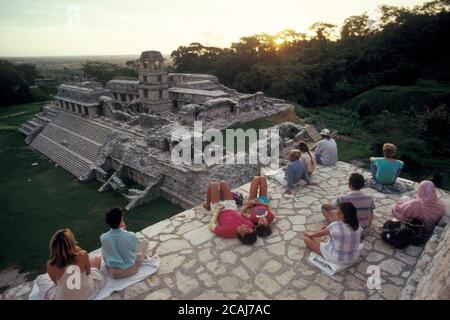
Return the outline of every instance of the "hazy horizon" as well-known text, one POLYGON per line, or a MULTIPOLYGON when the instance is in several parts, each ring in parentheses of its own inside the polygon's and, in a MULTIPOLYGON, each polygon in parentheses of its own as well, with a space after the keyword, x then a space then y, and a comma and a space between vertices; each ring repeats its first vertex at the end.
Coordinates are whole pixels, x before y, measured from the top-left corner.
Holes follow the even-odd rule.
POLYGON ((231 0, 226 1, 200 0, 173 0, 170 6, 162 0, 134 0, 130 4, 115 0, 72 1, 68 0, 43 0, 38 3, 31 0, 19 0, 12 2, 0 0, 0 57, 65 57, 108 56, 134 56, 145 50, 154 49, 168 55, 179 46, 195 42, 213 46, 225 47, 245 36, 263 32, 274 33, 287 29, 306 32, 311 24, 321 21, 333 23, 340 26, 348 16, 374 12, 377 6, 384 4, 402 6, 414 6, 428 1, 422 0, 319 0, 314 1, 296 0, 249 0, 245 1, 231 0))
MULTIPOLYGON (((15 58, 19 59, 24 58, 51 58, 55 57, 60 58, 71 58, 84 57, 82 58, 89 57, 125 57, 129 56, 130 57, 135 56, 139 57, 140 53, 136 53, 138 54, 86 54, 88 55, 81 54, 75 55, 77 54, 57 55, 19 55, 11 56, 3 55, 5 56, 0 55, 1 58, 15 58)), ((161 54, 165 55, 169 55, 171 53, 164 53, 164 52, 161 54)))

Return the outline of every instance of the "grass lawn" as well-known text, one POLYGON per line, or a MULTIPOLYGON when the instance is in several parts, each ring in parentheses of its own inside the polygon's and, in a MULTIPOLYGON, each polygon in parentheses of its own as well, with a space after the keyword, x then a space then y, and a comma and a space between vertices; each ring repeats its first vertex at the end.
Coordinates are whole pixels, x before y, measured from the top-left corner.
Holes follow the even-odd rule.
MULTIPOLYGON (((0 203, 2 204, 0 212, 0 224, 2 228, 0 235, 0 270, 9 267, 17 267, 34 275, 44 271, 45 262, 48 256, 48 242, 57 229, 67 227, 73 230, 81 247, 89 251, 100 247, 99 236, 108 229, 104 222, 104 213, 109 207, 126 205, 126 199, 119 194, 112 192, 98 193, 99 182, 80 183, 70 174, 24 144, 24 136, 17 132, 17 127, 37 112, 44 103, 34 103, 16 106, 0 108, 0 203), (32 163, 39 163, 35 167, 32 163)), ((164 199, 157 199, 147 204, 127 213, 126 221, 128 230, 137 231, 182 211, 181 208, 164 199)))

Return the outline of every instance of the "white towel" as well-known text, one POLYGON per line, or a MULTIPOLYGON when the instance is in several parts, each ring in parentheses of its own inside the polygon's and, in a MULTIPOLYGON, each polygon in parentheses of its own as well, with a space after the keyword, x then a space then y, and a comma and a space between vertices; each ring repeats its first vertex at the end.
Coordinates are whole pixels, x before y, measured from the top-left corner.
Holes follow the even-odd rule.
MULTIPOLYGON (((102 262, 100 271, 105 279, 105 284, 99 291, 93 300, 102 300, 106 298, 116 291, 120 291, 136 283, 145 279, 156 272, 158 269, 160 264, 160 260, 159 256, 154 256, 150 258, 146 258, 143 262, 137 273, 129 277, 120 279, 114 279, 106 272, 103 259, 102 262)), ((51 279, 49 277, 47 273, 39 276, 34 282, 32 290, 29 296, 29 300, 43 300, 46 292, 55 286, 51 279), (38 288, 37 282, 39 282, 39 286, 38 288)))
POLYGON ((356 257, 352 263, 345 265, 339 265, 329 262, 326 260, 320 255, 314 252, 311 252, 309 258, 310 263, 311 263, 317 267, 321 270, 326 274, 330 276, 334 276, 333 275, 342 271, 350 267, 354 264, 356 263, 363 248, 363 244, 361 242, 358 249, 358 253, 356 257))
POLYGON ((265 175, 270 178, 275 180, 276 181, 284 187, 288 186, 287 185, 287 181, 285 178, 285 171, 282 169, 284 168, 280 168, 276 170, 269 170, 265 171, 265 175))

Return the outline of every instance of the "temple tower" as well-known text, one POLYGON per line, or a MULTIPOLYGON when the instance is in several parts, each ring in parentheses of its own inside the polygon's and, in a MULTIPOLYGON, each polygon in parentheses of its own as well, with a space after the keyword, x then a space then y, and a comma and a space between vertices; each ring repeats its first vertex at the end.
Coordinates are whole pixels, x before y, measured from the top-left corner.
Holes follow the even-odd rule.
POLYGON ((164 67, 164 59, 162 55, 159 51, 145 51, 141 53, 138 68, 139 83, 138 87, 140 100, 144 103, 144 109, 148 112, 154 111, 155 112, 160 112, 172 109, 172 102, 169 98, 168 91, 168 75, 164 67))

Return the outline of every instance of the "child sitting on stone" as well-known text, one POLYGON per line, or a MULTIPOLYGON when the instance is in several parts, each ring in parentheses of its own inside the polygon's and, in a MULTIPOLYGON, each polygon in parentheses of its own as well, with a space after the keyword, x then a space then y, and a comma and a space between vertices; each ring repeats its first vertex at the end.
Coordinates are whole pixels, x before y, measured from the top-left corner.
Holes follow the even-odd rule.
POLYGON ((356 208, 351 202, 342 202, 338 204, 336 216, 336 220, 320 231, 312 233, 308 232, 304 232, 304 241, 308 248, 314 252, 320 255, 327 261, 336 265, 347 266, 355 262, 359 255, 359 247, 361 239, 361 229, 358 221, 356 208), (328 236, 326 240, 321 240, 320 238, 328 236))
POLYGON ((238 238, 243 244, 250 245, 254 244, 257 239, 257 235, 254 229, 254 225, 250 220, 243 217, 237 209, 237 206, 232 193, 228 185, 225 181, 221 181, 219 185, 214 182, 210 183, 207 193, 207 199, 203 207, 208 210, 212 210, 213 215, 209 224, 209 229, 217 235, 224 238, 238 238))
POLYGON ((242 216, 247 219, 252 221, 256 227, 255 228, 257 235, 261 237, 265 237, 270 235, 272 231, 270 223, 274 220, 274 216, 273 211, 270 205, 270 201, 268 197, 268 192, 267 181, 265 177, 255 176, 252 181, 250 187, 249 196, 249 200, 241 212, 242 216))

